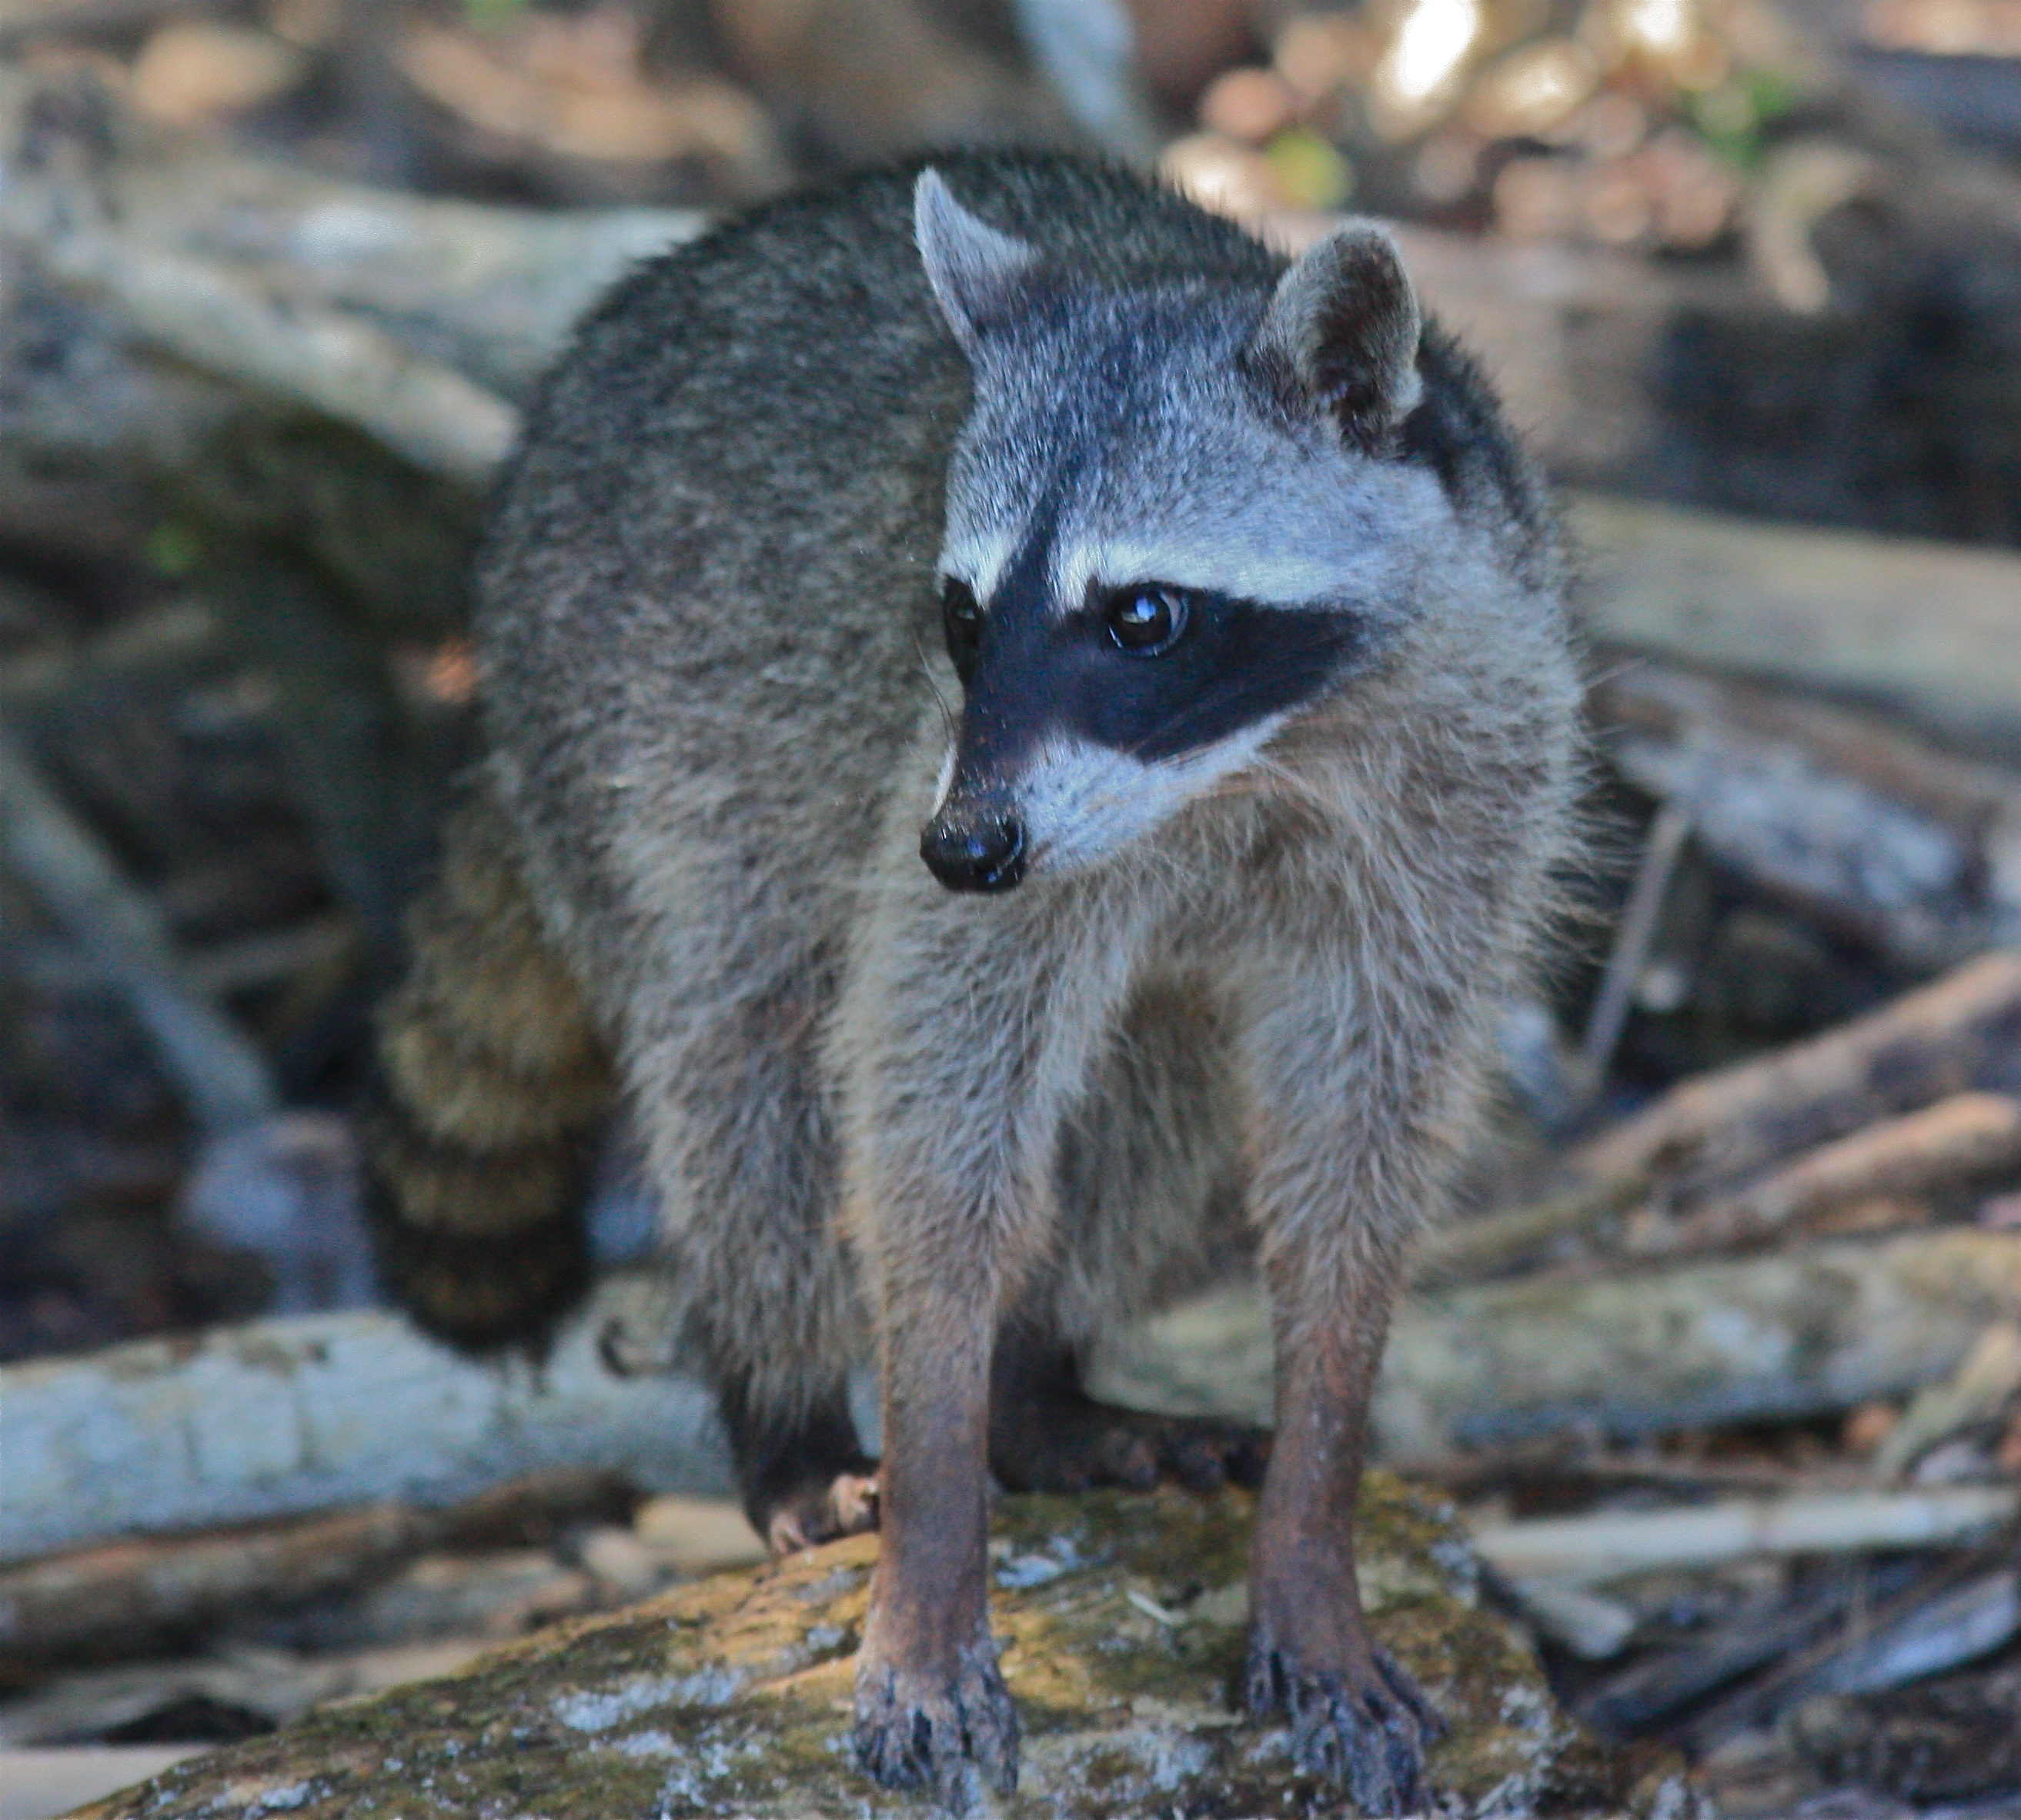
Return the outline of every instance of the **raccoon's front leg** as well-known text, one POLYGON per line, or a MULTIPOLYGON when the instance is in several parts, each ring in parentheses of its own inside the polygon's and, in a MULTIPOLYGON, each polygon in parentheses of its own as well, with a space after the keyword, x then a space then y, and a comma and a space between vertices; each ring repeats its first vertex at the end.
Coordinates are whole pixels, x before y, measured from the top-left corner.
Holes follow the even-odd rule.
POLYGON ((978 1781, 1006 1793, 1015 1785, 1018 1729, 987 1623, 988 1451, 992 1341, 996 1323, 1048 1247, 1056 1207, 1050 1174, 1059 1130, 1123 987, 1129 951, 1106 901, 1081 911, 1062 888, 1030 884, 1007 902, 952 900, 925 875, 879 906, 835 1027, 847 1123, 846 1203, 875 1309, 882 1359, 883 1429, 879 1553, 858 1669, 854 1748, 860 1764, 887 1786, 925 1788, 957 1811, 973 1804, 978 1781))
MULTIPOLYGON (((987 1616, 987 1451, 992 1344, 1014 1190, 991 1168, 987 1149, 960 1144, 952 1130, 931 1147, 946 1151, 945 1172, 875 1170, 862 1188, 871 1230, 859 1233, 868 1256, 880 1339, 883 1451, 880 1494, 880 1547, 857 1676, 854 1745, 859 1764, 887 1787, 925 1789, 958 1813, 974 1804, 976 1778, 1003 1793, 1015 1787, 1018 1745, 1016 1714, 999 1671, 987 1616)), ((889 1141, 896 1113, 887 1109, 867 1148, 889 1141)))
POLYGON ((880 1549, 858 1673, 854 1744, 859 1764, 886 1786, 926 1789, 957 1813, 973 1805, 974 1777, 1003 1794, 1015 1788, 1019 1738, 1015 1711, 999 1670, 987 1615, 987 1416, 991 1309, 916 1290, 904 1297, 904 1316, 885 1334, 883 1418, 885 1427, 880 1549))
POLYGON ((1371 1816, 1415 1813, 1427 1805, 1424 1752, 1441 1729, 1435 1713, 1404 1671, 1369 1637, 1356 1578, 1354 1527, 1368 1410, 1410 1232, 1440 1184, 1438 1133, 1446 1112, 1437 1072, 1410 1052, 1408 1032, 1358 1010, 1341 968, 1302 984, 1279 971, 1276 1004, 1258 1022, 1254 1055, 1258 1106, 1251 1188, 1276 1342, 1276 1429, 1252 1545, 1251 1640, 1245 1693, 1252 1714, 1289 1718, 1295 1756, 1302 1768, 1343 1784, 1360 1809, 1371 1816))
POLYGON ((1354 1277, 1322 1294, 1311 1292, 1336 1260, 1293 1242, 1275 1251, 1266 1267, 1278 1342, 1277 1424, 1258 1514, 1251 1564, 1251 1633, 1244 1696, 1256 1717, 1281 1713, 1291 1722, 1294 1754, 1301 1767, 1345 1785, 1360 1810, 1372 1816, 1417 1813, 1429 1804, 1423 1777, 1425 1749, 1442 1728, 1435 1713, 1404 1670, 1368 1636, 1356 1578, 1354 1523, 1367 1409, 1399 1272, 1386 1261, 1364 1259, 1354 1277))

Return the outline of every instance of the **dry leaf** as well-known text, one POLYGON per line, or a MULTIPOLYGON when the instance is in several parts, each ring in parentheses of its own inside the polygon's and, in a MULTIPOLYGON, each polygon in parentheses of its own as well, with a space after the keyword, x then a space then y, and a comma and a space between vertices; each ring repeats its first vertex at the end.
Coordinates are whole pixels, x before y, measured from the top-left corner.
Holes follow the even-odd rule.
POLYGON ((129 96, 138 111, 164 126, 194 127, 268 103, 291 90, 307 71, 308 60, 300 49, 264 31, 201 21, 164 24, 150 36, 131 72, 129 96))
POLYGON ((690 76, 675 84, 657 84, 642 70, 643 28, 637 17, 623 8, 603 6, 570 18, 534 13, 508 31, 482 35, 472 28, 416 24, 404 34, 397 55, 401 70, 421 93, 482 132, 565 157, 626 163, 657 163, 689 158, 729 166, 755 187, 774 183, 785 168, 767 118, 755 100, 741 89, 709 77, 690 76))

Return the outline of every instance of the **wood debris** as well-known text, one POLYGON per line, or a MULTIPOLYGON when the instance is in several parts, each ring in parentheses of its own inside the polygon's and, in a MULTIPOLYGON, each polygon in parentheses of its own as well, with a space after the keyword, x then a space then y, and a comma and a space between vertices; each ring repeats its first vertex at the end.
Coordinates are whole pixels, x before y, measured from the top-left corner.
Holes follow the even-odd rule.
POLYGON ((158 1540, 119 1542, 0 1570, 0 1679, 27 1662, 44 1663, 104 1652, 131 1653, 137 1643, 202 1633, 225 1618, 371 1584, 428 1547, 498 1547, 624 1510, 632 1502, 622 1481, 599 1472, 562 1471, 508 1481, 449 1510, 430 1511, 389 1502, 282 1523, 158 1540))

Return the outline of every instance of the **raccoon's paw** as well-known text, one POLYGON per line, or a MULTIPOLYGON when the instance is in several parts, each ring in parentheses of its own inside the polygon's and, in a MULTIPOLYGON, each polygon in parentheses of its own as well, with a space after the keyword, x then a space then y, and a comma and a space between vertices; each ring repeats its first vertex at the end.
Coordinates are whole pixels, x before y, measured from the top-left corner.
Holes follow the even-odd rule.
POLYGON ((1373 1648, 1360 1670, 1313 1672, 1302 1670, 1260 1635, 1251 1641, 1246 1680, 1246 1703, 1252 1716, 1264 1719, 1281 1713, 1289 1720, 1293 1757, 1300 1770, 1344 1787, 1357 1808, 1368 1816, 1398 1816, 1424 1813, 1432 1804, 1423 1771, 1426 1749, 1444 1734, 1444 1724, 1411 1677, 1386 1650, 1373 1648))
POLYGON ((783 1494, 767 1514, 763 1531, 768 1547, 774 1556, 795 1552, 878 1527, 879 1476, 874 1464, 865 1461, 862 1470, 850 1470, 810 1480, 783 1494))
POLYGON ((992 1411, 990 1452, 991 1469, 1008 1491, 1076 1493, 1104 1486, 1146 1491, 1166 1480, 1202 1493, 1229 1484, 1260 1485, 1269 1451, 1267 1432, 1239 1424, 1209 1419, 1157 1416, 1101 1403, 1083 1396, 1050 1395, 1020 1400, 1012 1407, 992 1411))
POLYGON ((1005 1796, 1014 1792, 1018 1773, 1018 1727, 1014 1706, 1000 1674, 994 1643, 985 1633, 960 1651, 952 1676, 937 1676, 879 1659, 866 1649, 858 1670, 852 1745, 858 1766, 887 1789, 924 1790, 953 1814, 966 1814, 978 1804, 982 1785, 1005 1796))

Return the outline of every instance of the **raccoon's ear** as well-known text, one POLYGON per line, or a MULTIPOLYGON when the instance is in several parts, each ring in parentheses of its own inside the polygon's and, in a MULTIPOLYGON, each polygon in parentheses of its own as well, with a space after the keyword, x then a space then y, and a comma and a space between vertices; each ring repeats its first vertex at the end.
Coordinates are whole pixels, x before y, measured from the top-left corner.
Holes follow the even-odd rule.
POLYGON ((1035 248, 990 226, 961 205, 938 170, 929 167, 919 175, 914 192, 915 235, 927 276, 949 326, 965 351, 973 354, 989 328, 1017 313, 1040 259, 1035 248))
POLYGON ((1276 390, 1330 416, 1350 443, 1372 451, 1417 404, 1422 389, 1415 365, 1421 329, 1419 307, 1395 243, 1386 231, 1367 222, 1350 222, 1304 253, 1281 278, 1248 348, 1247 360, 1276 390))

